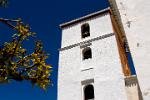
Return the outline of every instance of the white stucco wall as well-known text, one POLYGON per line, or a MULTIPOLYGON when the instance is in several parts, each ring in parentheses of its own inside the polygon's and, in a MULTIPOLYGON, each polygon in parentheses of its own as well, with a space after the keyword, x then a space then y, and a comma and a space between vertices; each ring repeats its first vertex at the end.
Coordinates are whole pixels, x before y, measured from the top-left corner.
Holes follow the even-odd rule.
POLYGON ((119 57, 118 50, 116 42, 115 36, 113 36, 105 39, 94 42, 93 45, 94 49, 93 50, 95 59, 94 57, 93 59, 95 63, 93 63, 95 67, 95 95, 98 96, 94 99, 96 100, 127 100, 126 94, 125 92, 124 77, 122 71, 121 65, 119 57))
POLYGON ((80 58, 79 60, 80 54, 80 48, 78 47, 74 47, 73 49, 67 50, 60 52, 59 62, 58 83, 58 100, 80 100, 82 96, 81 95, 81 90, 82 86, 81 88, 80 73, 80 58))
MULTIPOLYGON (((83 81, 90 79, 94 79, 94 83, 91 83, 94 85, 95 99, 96 100, 127 100, 125 89, 123 72, 122 71, 118 50, 115 37, 114 35, 109 37, 91 42, 90 48, 92 49, 92 59, 82 60, 82 48, 79 47, 81 46, 76 46, 72 48, 61 51, 60 52, 59 57, 58 88, 58 100, 84 100, 83 97, 83 87, 81 83, 83 81), (89 70, 85 70, 89 68, 93 68, 89 70)), ((88 40, 107 34, 113 33, 112 26, 109 13, 102 16, 81 22, 72 26, 63 29, 62 32, 62 45, 61 47, 63 48, 67 46, 82 42, 83 41, 88 40), (91 36, 87 38, 83 39, 81 39, 81 25, 84 23, 89 23, 90 27, 90 32, 91 36)))
POLYGON ((150 100, 150 16, 150 0, 116 0, 121 16, 121 17, 125 31, 129 44, 135 66, 135 67, 139 81, 140 86, 144 97, 144 100, 150 100))
POLYGON ((96 18, 87 20, 81 22, 65 28, 62 31, 62 42, 61 46, 63 49, 63 47, 71 45, 77 43, 87 40, 97 37, 102 35, 107 34, 112 32, 112 26, 109 24, 111 24, 110 17, 108 14, 105 14, 105 16, 104 14, 102 18, 101 15, 96 18), (81 25, 85 23, 89 23, 90 27, 90 37, 88 37, 84 39, 81 38, 81 25))

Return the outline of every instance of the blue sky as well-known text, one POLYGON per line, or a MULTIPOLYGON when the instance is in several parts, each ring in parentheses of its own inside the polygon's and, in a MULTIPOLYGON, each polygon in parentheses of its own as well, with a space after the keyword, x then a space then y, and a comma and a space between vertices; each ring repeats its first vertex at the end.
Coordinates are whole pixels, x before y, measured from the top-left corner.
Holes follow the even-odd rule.
MULTIPOLYGON (((59 24, 63 23, 82 16, 98 11, 107 7, 108 7, 108 3, 107 0, 8 0, 10 1, 9 6, 8 8, 0 8, 0 18, 9 18, 11 19, 22 18, 23 22, 30 25, 32 29, 32 31, 36 32, 37 34, 35 39, 41 39, 44 45, 44 49, 50 54, 50 57, 47 62, 53 66, 53 73, 51 77, 53 81, 54 85, 53 87, 49 87, 47 92, 46 93, 39 88, 37 87, 32 88, 31 83, 26 81, 20 82, 16 82, 14 81, 9 84, 0 84, 0 99, 3 100, 56 100, 57 98, 57 80, 58 60, 58 49, 60 48, 61 40, 61 31, 59 27, 59 24)), ((13 33, 8 27, 0 23, 0 43, 1 45, 4 41, 8 41, 12 38, 10 38, 13 33)), ((33 47, 34 42, 31 40, 26 42, 25 47, 27 47, 30 51, 34 48, 33 47)))

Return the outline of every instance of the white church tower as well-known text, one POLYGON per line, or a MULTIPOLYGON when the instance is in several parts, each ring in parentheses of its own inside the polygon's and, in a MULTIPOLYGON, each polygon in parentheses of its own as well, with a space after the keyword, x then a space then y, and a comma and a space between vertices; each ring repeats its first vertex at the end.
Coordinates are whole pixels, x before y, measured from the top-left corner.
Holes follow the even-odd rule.
POLYGON ((128 82, 132 76, 130 71, 129 64, 125 52, 125 48, 123 48, 119 33, 117 27, 115 27, 115 22, 113 22, 113 17, 112 17, 110 8, 108 8, 97 12, 66 23, 60 25, 62 32, 62 40, 61 47, 59 51, 59 60, 58 83, 58 100, 135 100, 139 100, 137 94, 137 86, 131 89, 133 90, 127 89, 127 85, 133 86, 134 80, 128 82), (127 96, 128 93, 134 93, 134 97, 130 96, 130 99, 127 96))

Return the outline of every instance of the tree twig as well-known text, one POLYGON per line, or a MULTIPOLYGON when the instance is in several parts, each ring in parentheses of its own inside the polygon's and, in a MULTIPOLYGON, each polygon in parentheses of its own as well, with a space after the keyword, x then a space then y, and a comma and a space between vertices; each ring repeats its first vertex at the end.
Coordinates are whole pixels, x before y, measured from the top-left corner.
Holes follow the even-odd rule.
POLYGON ((17 20, 13 20, 0 18, 0 22, 2 22, 7 25, 11 28, 15 29, 15 26, 10 23, 9 22, 9 21, 13 22, 17 22, 17 20))

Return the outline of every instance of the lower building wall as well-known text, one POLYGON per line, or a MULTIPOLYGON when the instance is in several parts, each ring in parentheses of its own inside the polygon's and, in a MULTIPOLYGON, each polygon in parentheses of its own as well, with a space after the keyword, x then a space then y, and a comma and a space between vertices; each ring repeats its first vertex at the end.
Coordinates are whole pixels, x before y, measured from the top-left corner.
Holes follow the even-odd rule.
POLYGON ((60 54, 58 82, 58 100, 84 100, 84 94, 83 90, 85 86, 89 84, 93 84, 94 88, 94 92, 95 96, 94 100, 128 100, 125 88, 124 75, 123 73, 121 64, 117 45, 115 35, 111 36, 103 39, 92 42, 92 43, 90 47, 92 51, 92 59, 82 60, 82 54, 80 46, 75 47, 68 50, 61 51, 60 54), (84 68, 85 70, 82 69, 84 68))
POLYGON ((127 100, 126 92, 125 88, 124 77, 123 70, 122 68, 120 59, 118 49, 115 35, 110 37, 109 37, 99 41, 95 41, 93 44, 94 47, 96 47, 98 48, 95 48, 94 53, 96 56, 95 61, 97 61, 98 62, 94 63, 95 69, 95 75, 94 79, 95 79, 94 83, 96 88, 95 89, 95 100, 127 100))
POLYGON ((68 50, 60 51, 59 56, 59 61, 58 78, 58 100, 81 100, 82 96, 81 95, 81 89, 82 89, 81 85, 80 76, 80 60, 81 62, 80 55, 80 49, 79 47, 75 47, 73 48, 68 50))
POLYGON ((112 79, 114 80, 110 80, 96 81, 95 83, 95 87, 97 87, 95 90, 95 96, 96 94, 95 100, 128 100, 126 96, 124 85, 123 83, 124 83, 123 79, 112 79))

